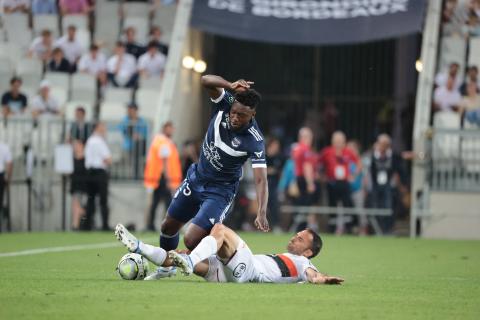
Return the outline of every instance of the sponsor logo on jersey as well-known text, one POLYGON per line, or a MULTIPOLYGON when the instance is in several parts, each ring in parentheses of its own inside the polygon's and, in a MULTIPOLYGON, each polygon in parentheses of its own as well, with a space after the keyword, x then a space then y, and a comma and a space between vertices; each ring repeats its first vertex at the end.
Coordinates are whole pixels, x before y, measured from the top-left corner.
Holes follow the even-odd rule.
POLYGON ((221 157, 213 141, 209 143, 205 140, 202 148, 204 156, 217 171, 221 171, 223 166, 224 165, 220 162, 221 158, 221 157))
POLYGON ((234 137, 231 142, 232 146, 234 147, 238 147, 241 143, 241 141, 236 137, 234 137))
POLYGON ((239 278, 245 273, 246 269, 246 264, 244 263, 240 263, 235 267, 233 271, 233 275, 235 278, 239 278))

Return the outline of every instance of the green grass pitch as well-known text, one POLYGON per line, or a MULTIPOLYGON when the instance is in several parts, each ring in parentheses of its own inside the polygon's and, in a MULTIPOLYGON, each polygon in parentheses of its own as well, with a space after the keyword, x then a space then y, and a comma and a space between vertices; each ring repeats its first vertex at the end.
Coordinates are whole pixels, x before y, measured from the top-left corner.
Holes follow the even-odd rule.
MULTIPOLYGON (((8 257, 1 257, 2 253, 40 248, 101 243, 112 243, 116 241, 111 233, 33 233, 29 234, 0 234, 0 319, 240 319, 445 319, 480 319, 480 241, 444 241, 386 238, 324 237, 324 248, 313 263, 323 272, 344 277, 347 281, 341 286, 317 286, 305 284, 284 285, 274 284, 223 284, 207 283, 196 277, 181 277, 151 282, 121 280, 114 270, 119 259, 126 251, 120 246, 115 247, 8 257)), ((241 234, 255 253, 283 252, 289 236, 269 234, 241 234)), ((156 234, 138 234, 151 243, 156 243, 156 234)))

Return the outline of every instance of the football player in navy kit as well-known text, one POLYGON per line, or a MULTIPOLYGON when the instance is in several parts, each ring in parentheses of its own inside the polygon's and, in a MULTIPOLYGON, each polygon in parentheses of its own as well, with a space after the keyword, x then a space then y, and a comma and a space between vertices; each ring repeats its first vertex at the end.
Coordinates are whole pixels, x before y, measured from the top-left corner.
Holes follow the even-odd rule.
POLYGON ((202 145, 200 157, 198 163, 192 164, 188 171, 186 178, 175 194, 161 227, 160 247, 167 251, 177 248, 179 240, 179 231, 186 222, 192 222, 187 229, 184 236, 184 241, 187 248, 191 250, 207 235, 215 224, 222 223, 228 214, 237 191, 239 181, 242 175, 242 166, 250 158, 253 170, 258 203, 258 210, 255 224, 258 229, 265 232, 270 229, 266 215, 268 194, 267 177, 267 171, 264 140, 255 118, 256 109, 261 99, 259 93, 252 89, 253 82, 239 80, 232 83, 218 76, 210 75, 204 75, 201 82, 206 89, 213 103, 214 108, 207 132, 202 145))

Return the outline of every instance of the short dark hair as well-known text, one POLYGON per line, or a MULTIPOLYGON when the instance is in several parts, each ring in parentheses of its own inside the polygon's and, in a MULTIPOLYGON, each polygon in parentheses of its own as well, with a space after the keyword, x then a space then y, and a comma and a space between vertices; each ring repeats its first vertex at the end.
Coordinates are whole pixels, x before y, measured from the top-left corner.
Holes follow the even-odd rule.
POLYGON ((247 90, 240 92, 236 93, 235 96, 235 100, 236 100, 242 104, 252 109, 255 109, 259 104, 261 100, 261 96, 256 90, 252 89, 247 89, 247 90))
POLYGON ((147 49, 156 48, 157 48, 157 43, 154 41, 150 41, 147 46, 147 49))
POLYGON ((323 244, 321 237, 316 232, 309 228, 305 229, 312 235, 312 244, 310 249, 312 250, 312 254, 309 258, 308 256, 309 259, 313 258, 318 255, 322 248, 323 244))
POLYGON ((125 47, 125 46, 124 42, 120 41, 117 41, 116 44, 117 47, 125 47))
POLYGON ((76 111, 83 112, 81 113, 86 114, 86 111, 84 107, 82 106, 77 106, 75 110, 76 111))
POLYGON ((12 85, 16 82, 18 81, 19 82, 22 84, 22 79, 20 77, 16 76, 12 77, 10 81, 10 85, 12 85))
POLYGON ((90 47, 90 51, 95 51, 99 49, 99 46, 96 44, 91 44, 90 47))

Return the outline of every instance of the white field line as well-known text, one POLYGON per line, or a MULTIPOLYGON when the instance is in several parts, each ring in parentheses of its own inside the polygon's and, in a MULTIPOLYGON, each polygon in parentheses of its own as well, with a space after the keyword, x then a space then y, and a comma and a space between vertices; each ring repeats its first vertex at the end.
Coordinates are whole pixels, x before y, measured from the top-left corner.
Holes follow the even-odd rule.
MULTIPOLYGON (((75 245, 56 247, 51 247, 32 249, 4 253, 0 253, 0 258, 33 255, 60 252, 74 251, 87 250, 98 249, 102 249, 122 246, 121 242, 107 242, 103 243, 89 244, 79 245, 75 245)), ((153 239, 146 239, 146 243, 147 241, 153 239)))

